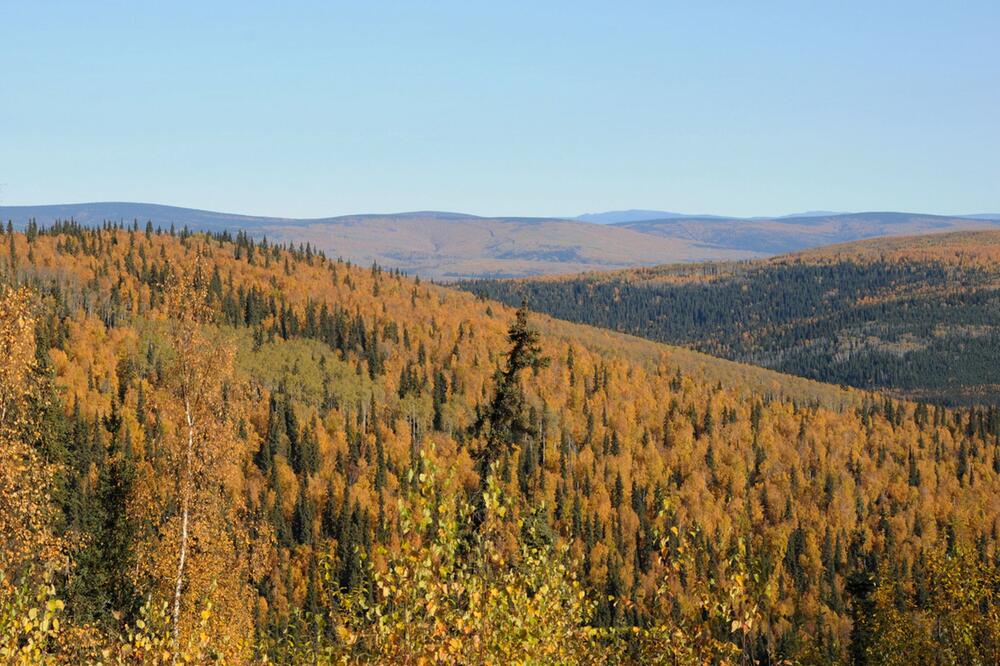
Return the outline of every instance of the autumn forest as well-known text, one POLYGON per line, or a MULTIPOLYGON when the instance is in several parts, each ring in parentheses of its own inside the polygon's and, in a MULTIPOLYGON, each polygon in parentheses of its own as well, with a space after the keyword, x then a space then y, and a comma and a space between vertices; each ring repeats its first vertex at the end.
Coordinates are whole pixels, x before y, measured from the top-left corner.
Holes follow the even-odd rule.
MULTIPOLYGON (((739 363, 804 338, 835 337, 831 327, 768 306, 786 298, 766 286, 765 268, 658 289, 666 306, 651 316, 639 307, 651 287, 609 279, 585 286, 565 281, 475 287, 478 295, 374 265, 356 266, 307 245, 277 244, 242 233, 204 233, 137 223, 59 224, 0 232, 0 660, 15 664, 333 664, 1000 664, 1000 409, 962 394, 961 404, 881 392, 883 375, 866 381, 863 361, 828 375, 817 369, 833 351, 764 363, 777 370, 854 387, 825 384, 739 363), (536 310, 615 329, 608 308, 578 317, 586 288, 610 309, 617 288, 629 317, 623 330, 669 341, 692 342, 700 325, 726 328, 723 316, 748 287, 764 295, 741 325, 761 323, 760 340, 735 332, 692 345, 730 360, 553 318, 536 310), (702 319, 686 315, 694 301, 702 302, 702 319)), ((989 315, 983 283, 996 267, 891 262, 877 259, 880 295, 894 285, 913 294, 932 293, 963 326, 989 315), (969 279, 968 296, 943 291, 946 270, 969 279)), ((785 263, 775 270, 802 283, 801 301, 836 320, 814 285, 840 279, 847 300, 869 283, 858 265, 785 263)), ((913 298, 888 324, 916 321, 935 308, 913 298)))

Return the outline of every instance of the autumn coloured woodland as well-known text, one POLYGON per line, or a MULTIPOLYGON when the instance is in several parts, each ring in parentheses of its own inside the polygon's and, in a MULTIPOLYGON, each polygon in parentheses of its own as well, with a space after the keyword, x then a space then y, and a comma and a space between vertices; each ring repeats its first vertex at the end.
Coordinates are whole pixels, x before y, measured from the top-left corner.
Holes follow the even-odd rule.
POLYGON ((12 664, 343 663, 416 664, 1000 664, 1000 413, 995 407, 906 401, 873 391, 829 386, 546 317, 376 266, 354 266, 313 249, 236 236, 118 223, 88 229, 71 222, 0 233, 0 660, 12 664))

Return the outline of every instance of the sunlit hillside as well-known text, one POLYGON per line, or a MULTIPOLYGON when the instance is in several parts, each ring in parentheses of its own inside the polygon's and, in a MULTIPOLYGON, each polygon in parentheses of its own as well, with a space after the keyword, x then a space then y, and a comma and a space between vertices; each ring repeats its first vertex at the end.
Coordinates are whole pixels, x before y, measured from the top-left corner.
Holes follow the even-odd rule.
POLYGON ((152 228, 61 226, 0 235, 0 339, 7 359, 0 374, 0 452, 9 463, 0 469, 0 655, 15 663, 149 663, 154 660, 243 663, 841 663, 856 655, 902 655, 916 664, 937 654, 992 664, 1000 652, 997 593, 1000 517, 1000 414, 993 408, 949 409, 845 389, 523 311, 381 268, 332 260, 311 246, 279 247, 238 237, 162 233, 152 228))

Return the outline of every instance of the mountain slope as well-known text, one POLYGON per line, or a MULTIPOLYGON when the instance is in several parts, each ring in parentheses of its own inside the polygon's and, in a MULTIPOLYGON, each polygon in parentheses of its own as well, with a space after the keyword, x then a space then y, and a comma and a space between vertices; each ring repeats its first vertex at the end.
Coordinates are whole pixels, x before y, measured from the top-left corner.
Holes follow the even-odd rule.
POLYGON ((307 224, 263 228, 269 237, 288 242, 311 242, 314 246, 363 264, 376 263, 439 279, 458 279, 469 276, 498 277, 561 273, 585 270, 604 270, 669 261, 691 261, 718 258, 742 258, 757 255, 742 250, 715 248, 692 240, 661 237, 631 230, 558 219, 477 218, 445 219, 434 217, 365 216, 343 218, 307 224))
POLYGON ((819 380, 889 390, 904 395, 950 402, 999 401, 1000 389, 1000 230, 859 241, 756 262, 675 266, 527 281, 483 281, 460 283, 463 288, 513 304, 527 298, 532 307, 558 317, 603 326, 819 380))
MULTIPOLYGON (((533 316, 521 331, 511 308, 381 269, 350 266, 311 251, 222 237, 63 226, 0 238, 0 340, 19 339, 0 374, 0 453, 13 434, 47 463, 37 471, 53 474, 48 529, 62 539, 73 562, 51 583, 39 573, 43 601, 59 594, 63 635, 46 643, 47 663, 90 663, 104 650, 142 649, 151 630, 157 659, 172 649, 171 622, 154 612, 176 593, 181 516, 189 516, 195 545, 182 578, 177 628, 183 645, 207 646, 234 663, 309 663, 319 651, 334 661, 396 663, 420 656, 446 663, 479 663, 538 649, 580 647, 565 663, 648 663, 664 655, 663 635, 693 663, 720 662, 720 652, 758 660, 839 663, 858 647, 852 621, 863 622, 865 641, 892 641, 892 622, 937 612, 925 588, 969 578, 939 558, 963 553, 969 572, 989 571, 999 551, 1000 411, 929 408, 786 376, 582 325, 533 316), (527 339, 547 361, 512 370, 516 336, 527 339), (10 400, 29 407, 6 421, 10 400), (487 452, 497 462, 486 475, 480 464, 487 452), (490 442, 505 422, 510 436, 490 442), (920 608, 899 610, 904 595, 920 608)), ((971 618, 990 617, 993 602, 975 595, 954 613, 964 631, 981 631, 971 618)), ((22 469, 4 464, 0 484, 22 469)))

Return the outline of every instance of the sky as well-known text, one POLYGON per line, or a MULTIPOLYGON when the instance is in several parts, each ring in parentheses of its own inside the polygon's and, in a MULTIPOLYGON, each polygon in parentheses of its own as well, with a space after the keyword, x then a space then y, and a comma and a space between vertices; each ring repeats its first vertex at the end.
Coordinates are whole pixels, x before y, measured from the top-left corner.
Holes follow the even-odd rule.
POLYGON ((143 201, 251 214, 312 217, 361 212, 448 210, 487 215, 565 215, 630 208, 733 215, 768 215, 810 210, 901 210, 949 214, 1000 213, 1000 2, 682 2, 400 2, 65 2, 0 0, 0 205, 122 201, 143 201))

